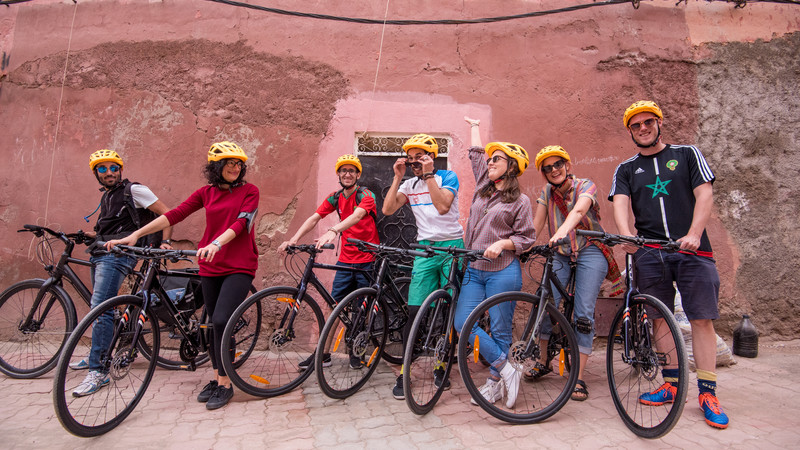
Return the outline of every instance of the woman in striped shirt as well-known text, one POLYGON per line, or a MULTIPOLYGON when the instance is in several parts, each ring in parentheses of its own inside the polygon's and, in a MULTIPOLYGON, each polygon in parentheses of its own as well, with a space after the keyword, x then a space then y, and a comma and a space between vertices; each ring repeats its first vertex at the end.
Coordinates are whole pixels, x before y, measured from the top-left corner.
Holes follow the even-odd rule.
MULTIPOLYGON (((534 230, 532 210, 530 198, 521 193, 518 180, 529 164, 528 154, 520 145, 503 142, 492 142, 482 148, 479 127, 479 121, 464 117, 471 127, 471 145, 469 154, 476 183, 476 189, 465 234, 465 246, 474 250, 485 250, 484 255, 490 261, 477 261, 470 264, 465 276, 465 281, 456 307, 455 326, 460 329, 471 312, 485 299, 497 293, 521 290, 521 267, 518 255, 534 243, 534 230)), ((470 331, 462 330, 461 336, 469 335, 470 343, 474 343, 475 337, 479 338, 481 355, 491 364, 489 379, 480 389, 481 394, 492 403, 502 399, 505 387, 508 408, 512 408, 516 401, 521 375, 507 360, 507 353, 511 343, 511 322, 515 311, 506 303, 490 309, 491 336, 477 326, 470 331)))
MULTIPOLYGON (((615 289, 622 289, 619 273, 610 250, 602 244, 591 242, 575 233, 576 228, 601 231, 596 185, 591 180, 578 178, 571 174, 572 165, 568 154, 561 146, 547 146, 540 150, 535 159, 535 165, 547 182, 538 200, 534 224, 537 236, 541 236, 542 229, 547 222, 550 238, 550 245, 568 236, 571 244, 559 246, 555 256, 554 273, 562 283, 566 283, 570 274, 570 261, 576 261, 576 275, 574 321, 580 356, 578 381, 572 396, 573 400, 582 401, 588 399, 588 391, 583 380, 583 374, 589 355, 592 351, 592 342, 594 335, 594 311, 597 297, 603 280, 610 273, 615 276, 615 289)), ((535 380, 551 372, 552 368, 545 366, 543 358, 535 368, 524 374, 526 379, 535 380)), ((550 323, 543 326, 541 347, 546 348, 550 332, 550 323)), ((557 306, 560 300, 560 293, 553 287, 553 295, 557 306)))

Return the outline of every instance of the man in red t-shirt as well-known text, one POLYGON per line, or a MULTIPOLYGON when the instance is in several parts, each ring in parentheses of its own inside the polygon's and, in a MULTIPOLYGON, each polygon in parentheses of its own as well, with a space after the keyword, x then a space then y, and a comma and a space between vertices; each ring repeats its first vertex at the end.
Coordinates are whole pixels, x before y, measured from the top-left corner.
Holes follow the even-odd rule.
MULTIPOLYGON (((331 227, 317 239, 317 249, 328 243, 335 243, 340 234, 343 243, 337 265, 357 268, 371 271, 374 259, 373 254, 359 251, 356 247, 345 245, 348 237, 378 244, 379 240, 376 224, 376 211, 375 195, 368 189, 358 186, 357 182, 361 175, 362 167, 358 158, 350 153, 338 158, 335 168, 342 189, 330 194, 317 209, 303 224, 293 237, 279 246, 278 251, 284 251, 290 245, 295 245, 297 241, 314 228, 321 219, 336 210, 341 220, 339 223, 331 227)), ((352 272, 340 270, 336 272, 331 292, 332 297, 337 303, 355 289, 369 286, 370 282, 363 272, 352 272)), ((313 354, 309 359, 298 364, 301 369, 307 368, 313 360, 313 354)), ((360 363, 357 357, 351 361, 351 365, 360 363)), ((325 363, 329 362, 329 358, 326 354, 325 363)))

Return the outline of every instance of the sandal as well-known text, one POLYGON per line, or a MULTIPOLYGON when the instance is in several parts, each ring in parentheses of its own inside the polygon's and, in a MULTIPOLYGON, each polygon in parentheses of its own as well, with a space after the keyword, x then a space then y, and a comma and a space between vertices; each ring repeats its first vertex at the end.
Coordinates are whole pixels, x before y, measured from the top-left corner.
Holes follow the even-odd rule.
POLYGON ((528 381, 533 381, 538 379, 552 372, 552 369, 548 366, 546 366, 540 362, 537 361, 534 367, 528 371, 523 373, 524 378, 528 381))
POLYGON ((577 380, 576 385, 571 396, 571 399, 577 401, 584 401, 588 398, 589 394, 585 382, 582 380, 577 380))

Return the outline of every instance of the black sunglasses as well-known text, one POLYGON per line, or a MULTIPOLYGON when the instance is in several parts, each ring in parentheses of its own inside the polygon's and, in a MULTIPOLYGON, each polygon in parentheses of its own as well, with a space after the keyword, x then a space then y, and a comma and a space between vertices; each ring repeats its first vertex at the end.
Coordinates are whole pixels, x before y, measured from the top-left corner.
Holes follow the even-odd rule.
POLYGON ((548 174, 552 172, 553 170, 557 170, 563 168, 565 164, 565 162, 563 159, 558 161, 551 165, 547 165, 542 167, 541 170, 543 173, 548 174))

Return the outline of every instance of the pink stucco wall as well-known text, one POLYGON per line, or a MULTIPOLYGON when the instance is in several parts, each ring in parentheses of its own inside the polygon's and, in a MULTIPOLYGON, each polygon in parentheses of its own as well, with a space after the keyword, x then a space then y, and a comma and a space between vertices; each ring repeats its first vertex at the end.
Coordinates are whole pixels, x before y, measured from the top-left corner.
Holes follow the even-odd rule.
MULTIPOLYGON (((4 55, 0 85, 0 151, 7 162, 0 167, 0 287, 39 273, 38 265, 27 258, 30 241, 14 232, 24 223, 46 223, 71 231, 89 226, 81 219, 98 205, 97 185, 86 165, 88 154, 100 148, 115 148, 126 157, 126 176, 149 185, 170 205, 175 205, 203 183, 199 173, 210 142, 230 138, 242 144, 252 159, 249 180, 262 188, 257 234, 261 254, 259 276, 261 283, 288 282, 274 249, 313 212, 322 197, 337 186, 331 168, 338 155, 352 151, 355 132, 411 133, 421 131, 448 133, 454 141, 449 163, 461 178, 460 210, 464 220, 474 184, 463 151, 469 140, 464 114, 482 119, 482 139, 516 142, 535 154, 543 145, 560 144, 572 154, 577 175, 594 179, 603 194, 608 192, 614 167, 636 151, 620 123, 621 110, 638 98, 655 98, 666 112, 664 136, 669 143, 698 143, 718 168, 717 202, 709 229, 723 279, 724 317, 729 321, 754 303, 755 286, 743 285, 737 274, 765 251, 738 231, 758 216, 747 212, 748 201, 763 192, 732 184, 741 168, 728 166, 724 155, 738 144, 732 136, 759 134, 731 121, 746 114, 780 78, 792 85, 795 37, 800 29, 800 7, 752 2, 740 10, 727 3, 690 2, 676 6, 673 0, 614 5, 555 15, 483 25, 387 27, 279 16, 206 2, 135 0, 78 1, 40 0, 0 9, 0 52, 4 55), (725 108, 736 101, 713 90, 732 81, 719 67, 751 73, 753 68, 766 72, 740 90, 740 110, 725 108), (785 57, 763 65, 757 59, 768 50, 785 57), (64 55, 69 45, 70 63, 64 79, 64 55), (728 128, 709 133, 709 123, 728 128)), ((403 0, 389 2, 388 18, 437 19, 491 17, 568 6, 566 1, 443 1, 403 0)), ((383 18, 386 2, 313 2, 270 1, 272 7, 355 17, 383 18)), ((176 228, 176 236, 190 246, 196 242, 204 221, 198 216, 176 228)), ((532 172, 523 177, 523 190, 533 198, 542 186, 540 175, 532 172)), ((600 207, 608 229, 615 230, 608 201, 600 207)), ((797 153, 791 138, 780 138, 776 148, 797 153)), ((792 124, 794 104, 778 109, 792 124)), ((770 95, 796 103, 796 97, 778 90, 770 95)), ((759 104, 760 117, 775 113, 773 108, 759 104)), ((790 224, 790 212, 772 221, 790 224)))

